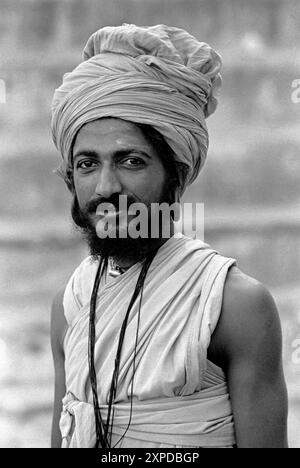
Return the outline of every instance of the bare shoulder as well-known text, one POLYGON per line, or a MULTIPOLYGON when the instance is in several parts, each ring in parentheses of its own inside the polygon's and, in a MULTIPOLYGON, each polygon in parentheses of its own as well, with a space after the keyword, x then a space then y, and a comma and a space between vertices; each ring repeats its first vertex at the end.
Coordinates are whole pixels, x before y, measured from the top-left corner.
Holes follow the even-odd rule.
POLYGON ((219 321, 212 339, 211 352, 215 355, 217 360, 222 355, 223 362, 236 356, 241 356, 246 353, 254 358, 258 353, 274 351, 274 355, 280 356, 281 348, 281 329, 278 311, 274 300, 268 289, 260 282, 244 273, 238 268, 234 266, 229 270, 224 288, 222 309, 219 321))
POLYGON ((224 319, 239 319, 239 317, 248 323, 255 322, 257 318, 262 326, 263 323, 267 324, 278 316, 276 305, 274 300, 270 292, 267 287, 257 280, 245 274, 238 268, 234 266, 229 270, 224 288, 223 298, 222 313, 224 319))
POLYGON ((63 344, 64 338, 68 325, 65 317, 63 303, 64 290, 60 290, 56 295, 52 303, 51 314, 51 342, 52 346, 53 354, 62 352, 63 348, 63 344))

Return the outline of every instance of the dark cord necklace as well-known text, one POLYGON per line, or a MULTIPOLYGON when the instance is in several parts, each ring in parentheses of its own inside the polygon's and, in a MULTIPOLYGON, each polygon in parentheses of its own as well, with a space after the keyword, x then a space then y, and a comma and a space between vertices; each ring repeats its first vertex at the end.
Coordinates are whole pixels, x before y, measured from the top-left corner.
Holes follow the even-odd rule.
POLYGON ((97 386, 97 377, 95 369, 95 356, 94 356, 96 336, 95 331, 95 323, 97 296, 101 278, 107 270, 109 260, 105 259, 100 260, 94 283, 90 304, 89 335, 89 347, 88 351, 89 363, 89 372, 93 397, 93 401, 96 427, 96 441, 95 448, 111 448, 111 442, 114 414, 114 410, 113 406, 116 398, 121 356, 122 348, 130 312, 141 291, 139 307, 133 363, 133 376, 131 384, 131 394, 130 399, 131 405, 129 421, 127 428, 115 446, 122 440, 128 430, 130 425, 132 413, 133 379, 134 379, 136 351, 138 340, 138 333, 140 317, 140 313, 143 289, 145 279, 150 266, 156 254, 158 249, 149 253, 142 264, 142 268, 137 281, 134 292, 131 299, 120 330, 117 351, 115 359, 114 367, 108 400, 108 407, 106 423, 104 423, 99 406, 97 386))

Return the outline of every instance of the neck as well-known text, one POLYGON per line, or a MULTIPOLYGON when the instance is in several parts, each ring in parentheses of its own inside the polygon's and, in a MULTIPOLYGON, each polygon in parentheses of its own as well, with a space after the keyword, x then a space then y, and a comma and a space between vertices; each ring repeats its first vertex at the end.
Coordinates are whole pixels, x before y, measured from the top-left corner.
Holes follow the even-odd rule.
MULTIPOLYGON (((139 261, 143 260, 143 258, 141 258, 137 253, 136 257, 127 258, 122 256, 118 257, 114 257, 114 260, 118 267, 122 268, 127 270, 128 269, 139 261)), ((172 222, 170 225, 170 236, 166 237, 161 237, 153 240, 151 244, 152 247, 158 249, 174 235, 174 225, 172 222)))

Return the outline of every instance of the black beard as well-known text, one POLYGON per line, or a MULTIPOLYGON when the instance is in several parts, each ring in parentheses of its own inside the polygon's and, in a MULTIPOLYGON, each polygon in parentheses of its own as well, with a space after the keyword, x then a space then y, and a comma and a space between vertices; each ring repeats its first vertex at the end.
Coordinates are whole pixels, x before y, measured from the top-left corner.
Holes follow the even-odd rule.
MULTIPOLYGON (((130 237, 122 238, 113 238, 107 237, 103 239, 99 238, 89 216, 89 212, 95 212, 96 207, 99 203, 91 203, 88 209, 84 210, 80 208, 76 194, 74 196, 71 209, 72 218, 75 224, 81 231, 84 239, 88 244, 91 256, 96 260, 100 258, 112 258, 116 260, 123 259, 130 261, 139 261, 145 258, 151 251, 156 249, 162 241, 160 239, 149 236, 147 238, 139 237, 134 239, 130 237)), ((169 202, 169 198, 165 191, 160 202, 169 202)), ((113 205, 117 207, 116 198, 109 200, 113 205)), ((137 200, 132 200, 128 199, 128 206, 137 200)))

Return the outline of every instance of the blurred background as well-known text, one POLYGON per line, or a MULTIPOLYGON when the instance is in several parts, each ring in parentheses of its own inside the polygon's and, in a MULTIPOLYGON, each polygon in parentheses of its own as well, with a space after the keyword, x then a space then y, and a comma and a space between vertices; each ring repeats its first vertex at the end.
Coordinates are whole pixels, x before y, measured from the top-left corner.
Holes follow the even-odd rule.
POLYGON ((198 179, 185 195, 185 201, 205 202, 205 240, 224 254, 238 259, 239 267, 268 286, 276 299, 282 322, 284 346, 284 365, 289 394, 289 439, 291 447, 300 447, 300 136, 299 127, 300 105, 292 100, 292 82, 300 77, 300 0, 143 0, 0 0, 0 186, 0 447, 49 447, 53 390, 53 373, 49 339, 50 304, 55 293, 64 286, 71 273, 86 254, 85 247, 71 226, 69 211, 70 198, 62 181, 52 172, 60 162, 50 136, 50 106, 54 89, 60 85, 62 74, 71 70, 81 59, 81 52, 90 34, 104 25, 119 25, 124 22, 145 25, 163 23, 185 28, 202 41, 208 42, 222 54, 224 62, 223 76, 224 82, 217 113, 208 120, 211 142, 207 164, 198 179))

